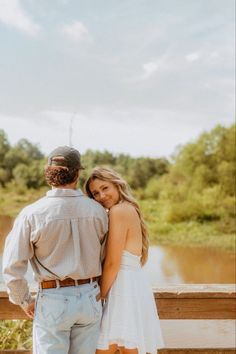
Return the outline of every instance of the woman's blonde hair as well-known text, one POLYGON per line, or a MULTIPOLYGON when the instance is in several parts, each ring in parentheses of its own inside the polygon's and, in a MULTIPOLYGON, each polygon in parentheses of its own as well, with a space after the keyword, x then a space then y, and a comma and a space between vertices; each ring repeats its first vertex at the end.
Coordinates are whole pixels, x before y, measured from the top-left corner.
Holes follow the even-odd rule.
POLYGON ((130 189, 128 184, 118 173, 111 169, 106 167, 97 167, 93 169, 93 170, 90 176, 85 183, 86 192, 89 197, 94 199, 94 198, 90 190, 90 183, 96 179, 113 183, 117 188, 119 192, 120 196, 120 200, 126 201, 133 205, 137 212, 140 219, 141 228, 142 236, 142 247, 141 264, 143 265, 146 263, 148 256, 149 240, 147 227, 145 223, 139 206, 131 194, 130 189))

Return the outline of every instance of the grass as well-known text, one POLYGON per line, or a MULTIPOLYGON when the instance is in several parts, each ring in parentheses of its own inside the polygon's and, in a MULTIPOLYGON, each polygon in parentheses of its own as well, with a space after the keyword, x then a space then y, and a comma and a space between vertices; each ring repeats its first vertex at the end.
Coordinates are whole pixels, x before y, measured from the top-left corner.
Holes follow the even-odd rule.
POLYGON ((225 226, 219 221, 206 222, 202 223, 192 220, 183 222, 173 223, 165 221, 164 214, 164 208, 157 200, 141 200, 140 204, 143 214, 149 229, 151 244, 187 246, 192 247, 215 247, 220 248, 226 251, 233 252, 235 251, 235 245, 236 237, 234 227, 235 229, 235 222, 231 220, 230 227, 225 226), (229 232, 224 231, 228 228, 229 232))
POLYGON ((13 217, 15 217, 23 207, 35 201, 44 195, 45 195, 45 192, 49 189, 46 187, 38 190, 32 189, 27 190, 23 188, 21 189, 20 189, 16 192, 14 188, 8 190, 8 189, 1 188, 0 191, 0 215, 5 215, 13 217))

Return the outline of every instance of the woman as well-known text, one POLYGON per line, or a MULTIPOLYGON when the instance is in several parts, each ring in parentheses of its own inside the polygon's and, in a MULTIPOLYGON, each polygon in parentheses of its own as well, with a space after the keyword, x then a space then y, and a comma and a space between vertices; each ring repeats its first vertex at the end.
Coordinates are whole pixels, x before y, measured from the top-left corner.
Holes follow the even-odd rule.
POLYGON ((116 172, 110 169, 109 168, 95 168, 85 185, 87 195, 100 203, 103 207, 109 211, 109 233, 107 241, 106 252, 101 283, 101 298, 104 303, 104 309, 99 339, 97 347, 97 354, 114 354, 118 348, 122 354, 156 354, 157 348, 163 347, 163 341, 161 333, 159 321, 152 292, 144 273, 142 267, 147 260, 148 252, 148 234, 138 205, 130 194, 128 185, 116 172))

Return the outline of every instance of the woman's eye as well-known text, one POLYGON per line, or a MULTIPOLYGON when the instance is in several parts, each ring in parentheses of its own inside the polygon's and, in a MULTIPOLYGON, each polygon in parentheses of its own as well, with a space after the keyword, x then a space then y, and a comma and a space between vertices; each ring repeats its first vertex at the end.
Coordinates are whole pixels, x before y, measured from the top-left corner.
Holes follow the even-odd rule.
POLYGON ((93 197, 96 197, 98 194, 98 192, 94 192, 93 195, 93 197))
POLYGON ((109 188, 107 186, 103 188, 103 190, 107 190, 109 188))

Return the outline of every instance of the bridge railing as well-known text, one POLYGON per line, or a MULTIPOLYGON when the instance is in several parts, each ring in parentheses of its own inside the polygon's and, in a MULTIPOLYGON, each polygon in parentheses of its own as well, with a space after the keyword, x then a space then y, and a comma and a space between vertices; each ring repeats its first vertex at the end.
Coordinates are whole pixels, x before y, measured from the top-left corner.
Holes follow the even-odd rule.
MULTIPOLYGON (((217 284, 203 285, 194 285, 184 285, 161 287, 153 289, 156 303, 161 323, 166 347, 158 351, 159 354, 192 354, 196 353, 207 354, 228 354, 236 353, 235 333, 236 327, 236 288, 234 284, 221 285, 217 284)), ((21 308, 10 303, 5 288, 1 286, 0 291, 0 320, 27 319, 21 308)), ((31 354, 31 351, 25 350, 0 350, 0 354, 31 354)), ((33 293, 37 289, 31 288, 33 293)))

